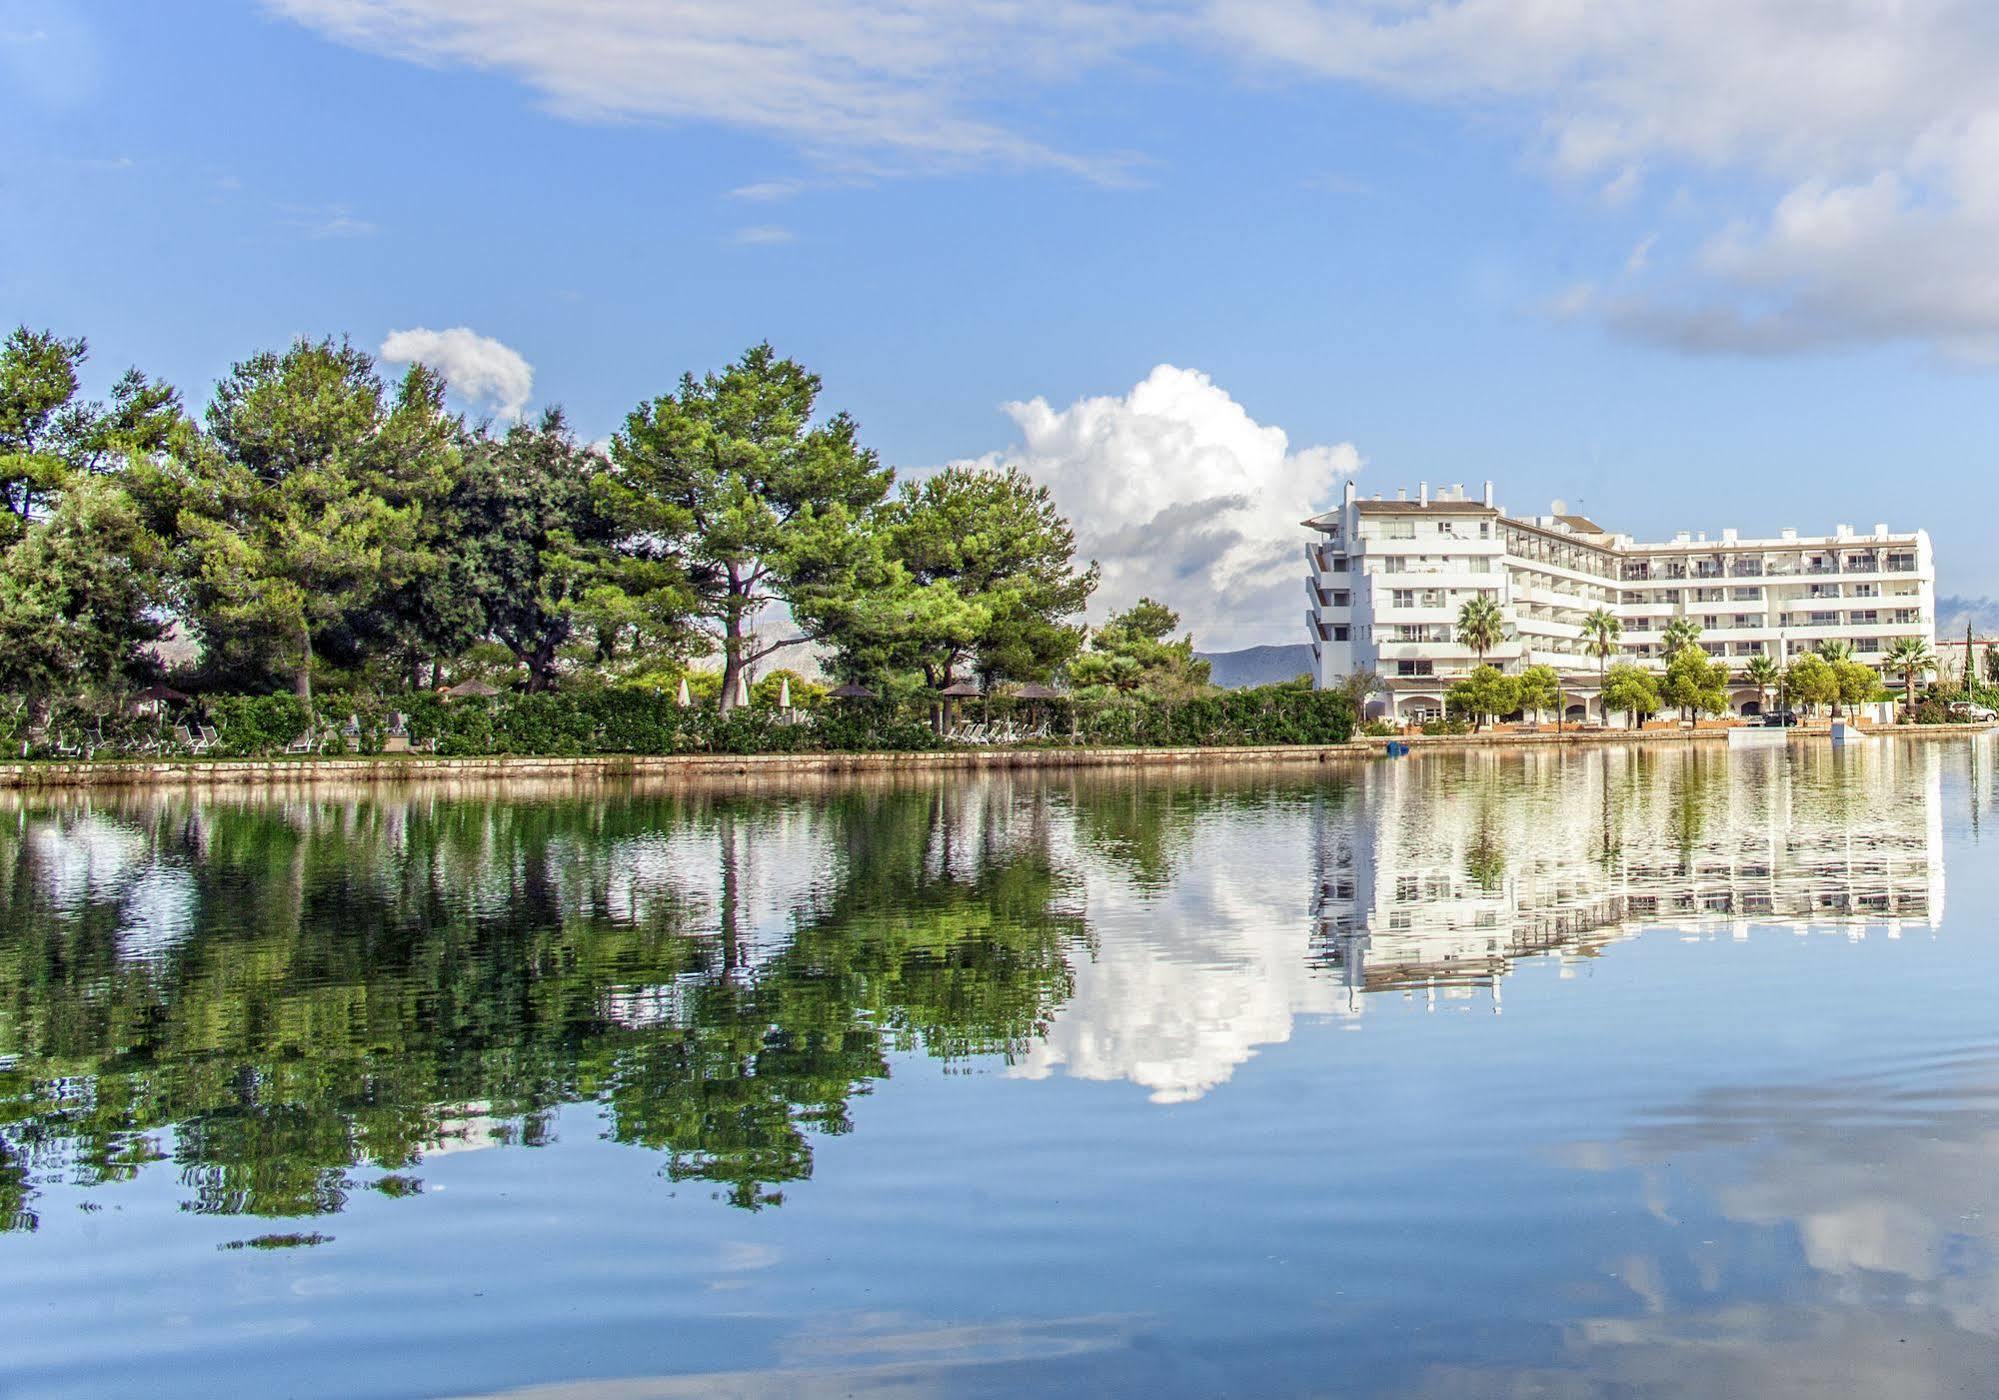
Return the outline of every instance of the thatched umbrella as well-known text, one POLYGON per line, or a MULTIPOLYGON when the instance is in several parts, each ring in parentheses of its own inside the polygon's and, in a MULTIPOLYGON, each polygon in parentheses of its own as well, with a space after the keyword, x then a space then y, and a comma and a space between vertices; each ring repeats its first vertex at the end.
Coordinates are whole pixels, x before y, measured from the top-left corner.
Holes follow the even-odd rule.
POLYGON ((687 678, 683 675, 679 680, 676 702, 679 707, 684 709, 690 707, 692 702, 690 690, 687 678))
POLYGON ((736 706, 740 708, 748 708, 751 702, 746 670, 738 670, 735 701, 736 706))
POLYGON ((788 675, 780 675, 780 689, 778 701, 778 706, 781 711, 788 711, 791 707, 791 695, 788 675))
POLYGON ((1063 699, 1063 693, 1044 684, 1028 682, 1014 688, 1013 695, 1015 699, 1029 702, 1031 717, 1038 719, 1041 702, 1063 699))
POLYGON ((937 692, 944 702, 944 723, 948 726, 956 709, 955 702, 968 698, 978 698, 981 693, 976 685, 968 681, 957 681, 937 692))
POLYGON ((503 691, 481 679, 475 677, 447 688, 444 694, 447 699, 466 698, 489 698, 500 695, 503 691))
POLYGON ((876 699, 875 693, 863 685, 849 681, 841 684, 829 692, 830 698, 846 700, 851 699, 876 699))

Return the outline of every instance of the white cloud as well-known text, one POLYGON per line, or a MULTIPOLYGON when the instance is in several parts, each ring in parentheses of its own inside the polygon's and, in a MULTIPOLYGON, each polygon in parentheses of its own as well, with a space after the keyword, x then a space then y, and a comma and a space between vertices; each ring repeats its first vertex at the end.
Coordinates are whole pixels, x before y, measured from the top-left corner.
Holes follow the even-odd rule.
POLYGON ((1080 550, 1104 566, 1098 611, 1126 606, 1147 593, 1178 608, 1202 645, 1227 646, 1291 640, 1293 629, 1276 621, 1304 608, 1298 582, 1299 520, 1331 504, 1341 478, 1359 468, 1362 458, 1351 443, 1293 449, 1283 429, 1258 423, 1203 372, 1161 364, 1125 396, 1084 398, 1059 411, 1040 398, 1004 405, 1023 435, 1020 445, 979 458, 980 466, 1017 466, 1050 488, 1077 528, 1080 550))
POLYGON ((773 225, 744 227, 735 232, 732 241, 738 245, 765 246, 786 243, 794 240, 795 234, 785 227, 773 225))
POLYGON ((1377 86, 1425 100, 1475 101, 1518 113, 1535 132, 1543 159, 1555 171, 1606 180, 1605 195, 1635 197, 1638 170, 1664 163, 1763 182, 1775 207, 1718 233, 1695 261, 1669 270, 1663 285, 1599 303, 1598 314, 1630 334, 1691 349, 1771 353, 1897 339, 1990 359, 1999 348, 1999 276, 1988 255, 1999 232, 1999 10, 1980 0, 1926 0, 1802 5, 1793 0, 1458 0, 1415 7, 1402 0, 1217 0, 1211 23, 1241 51, 1266 64, 1377 86))
MULTIPOLYGON (((1999 239, 1999 12, 1988 0, 1224 0, 901 0, 889 6, 862 0, 419 0, 263 0, 267 7, 336 41, 417 63, 485 68, 516 78, 568 119, 706 121, 766 132, 792 142, 836 178, 979 166, 1050 167, 1115 181, 1137 158, 1073 152, 1012 128, 981 107, 991 93, 1026 94, 1166 46, 1183 62, 1374 87, 1412 101, 1469 106, 1516 122, 1542 168, 1587 184, 1611 208, 1700 182, 1706 208, 1734 203, 1733 220, 1692 257, 1652 263, 1643 286, 1599 299, 1590 313, 1627 334, 1695 350, 1773 352, 1909 339, 1948 353, 1999 360, 1999 276, 1985 252, 1999 239)), ((768 179, 735 191, 743 199, 778 199, 803 183, 768 179)))
POLYGON ((340 203, 314 206, 294 205, 282 206, 285 224, 313 239, 349 239, 371 237, 377 230, 375 224, 354 214, 347 206, 340 203))
POLYGON ((886 5, 857 0, 595 0, 584 6, 572 0, 264 0, 268 8, 340 42, 414 62, 484 68, 512 75, 539 93, 553 112, 578 120, 701 120, 778 133, 839 164, 925 169, 990 164, 1063 167, 1086 175, 1115 176, 1118 163, 1064 153, 974 114, 974 95, 1069 77, 1142 41, 1156 29, 1142 8, 1115 0, 1069 0, 1033 5, 916 0, 886 5))
POLYGON ((439 331, 420 327, 389 332, 379 350, 380 359, 392 363, 420 362, 441 373, 453 391, 464 401, 489 407, 500 418, 517 421, 525 409, 533 389, 533 368, 520 354, 497 339, 481 335, 464 326, 439 331))

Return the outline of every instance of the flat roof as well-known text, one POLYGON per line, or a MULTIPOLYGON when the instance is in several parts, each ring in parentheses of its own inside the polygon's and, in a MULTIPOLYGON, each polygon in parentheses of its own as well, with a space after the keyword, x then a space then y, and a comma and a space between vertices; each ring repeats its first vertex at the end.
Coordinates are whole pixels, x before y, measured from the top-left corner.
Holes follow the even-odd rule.
POLYGON ((1437 500, 1433 499, 1429 502, 1398 500, 1394 501, 1364 499, 1354 502, 1356 509, 1363 514, 1420 514, 1430 512, 1491 516, 1499 516, 1499 511, 1478 501, 1437 500))

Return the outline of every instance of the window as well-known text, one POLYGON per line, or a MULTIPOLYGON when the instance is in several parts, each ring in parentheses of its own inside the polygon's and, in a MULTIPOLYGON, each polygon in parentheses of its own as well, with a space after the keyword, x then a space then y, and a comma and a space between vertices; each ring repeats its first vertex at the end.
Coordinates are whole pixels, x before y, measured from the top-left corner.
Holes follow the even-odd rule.
POLYGON ((1331 595, 1331 605, 1337 607, 1350 607, 1351 594, 1346 590, 1334 590, 1331 595))
POLYGON ((1405 677, 1414 676, 1429 676, 1433 674, 1433 663, 1426 660, 1399 660, 1397 664, 1397 675, 1405 677))
POLYGON ((1481 520, 1479 524, 1479 539, 1491 539, 1491 523, 1487 520, 1481 520))
POLYGON ((1345 624, 1335 624, 1332 628, 1332 640, 1343 642, 1348 641, 1350 636, 1350 627, 1345 624))
POLYGON ((1348 559, 1343 555, 1337 557, 1332 560, 1332 572, 1343 573, 1348 572, 1348 559))
POLYGON ((1733 590, 1733 598, 1737 601, 1758 601, 1763 597, 1762 589, 1757 587, 1738 587, 1733 590))
POLYGON ((1746 628, 1758 625, 1755 616, 1748 614, 1736 614, 1733 619, 1733 625, 1738 628, 1746 628))
POLYGON ((1386 523, 1383 537, 1392 540, 1413 540, 1415 536, 1415 522, 1410 520, 1394 520, 1386 523))
POLYGON ((1398 589, 1391 592, 1391 602, 1393 607, 1399 609, 1415 607, 1415 590, 1398 589))

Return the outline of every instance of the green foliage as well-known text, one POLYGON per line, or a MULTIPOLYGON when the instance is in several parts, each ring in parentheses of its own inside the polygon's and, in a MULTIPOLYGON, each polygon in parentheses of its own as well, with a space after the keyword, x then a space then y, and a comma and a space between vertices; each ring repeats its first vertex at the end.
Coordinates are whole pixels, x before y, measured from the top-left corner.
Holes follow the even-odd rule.
POLYGON ((1711 659, 1699 645, 1691 642, 1676 650, 1668 661, 1660 694, 1662 702, 1681 711, 1683 718, 1692 719, 1701 714, 1716 715, 1726 713, 1730 707, 1726 688, 1730 673, 1725 663, 1717 659, 1711 659))
POLYGON ((212 698, 207 703, 208 714, 221 739, 220 754, 233 757, 266 756, 282 752, 305 733, 308 721, 306 707, 300 699, 290 693, 259 696, 225 696, 212 698))
POLYGON ((1661 636, 1664 652, 1669 658, 1679 655, 1686 647, 1697 645, 1703 629, 1689 617, 1674 617, 1663 630, 1661 636))
POLYGON ((1785 671, 1784 692, 1792 706, 1812 707, 1837 704, 1840 694, 1839 682, 1832 665, 1820 655, 1804 654, 1793 659, 1785 671))
MULTIPOLYGON (((1046 680, 1078 653, 1084 635, 1076 622, 1098 580, 1096 567, 1076 568, 1074 530, 1056 508, 1051 493, 1014 468, 951 467, 903 486, 880 512, 887 576, 863 581, 875 596, 850 626, 857 636, 842 650, 871 657, 864 670, 878 670, 884 663, 920 670, 932 688, 950 684, 960 663, 968 663, 986 679, 1046 680)), ((827 633, 838 645, 841 628, 827 633)))
POLYGON ((1182 701, 1198 696, 1210 687, 1211 664, 1196 657, 1191 633, 1173 641, 1170 637, 1180 624, 1178 614, 1158 601, 1143 597, 1132 608, 1114 615, 1090 636, 1088 649, 1069 665, 1070 681, 1087 695, 1143 693, 1165 701, 1182 701))
POLYGON ((1361 725, 1360 732, 1367 737, 1378 738, 1391 737, 1398 732, 1395 726, 1386 720, 1382 719, 1371 719, 1361 725))
POLYGON ((1507 675, 1491 665, 1478 665, 1465 677, 1455 682, 1447 689, 1445 697, 1447 708, 1452 713, 1469 716, 1478 724, 1521 708, 1521 678, 1507 675))
POLYGON ((626 537, 654 540, 660 559, 672 558, 688 578, 690 611, 721 644, 724 655, 723 707, 733 706, 735 674, 790 640, 764 644, 751 633, 757 616, 772 599, 785 599, 809 637, 833 608, 827 599, 852 595, 875 557, 860 525, 887 495, 891 474, 859 440, 858 425, 844 413, 816 425, 812 420, 821 380, 765 344, 754 347, 720 374, 684 376, 678 390, 635 408, 611 445, 617 471, 606 492, 626 537))
POLYGON ((1445 716, 1424 721, 1421 726, 1421 732, 1427 736, 1459 736, 1471 733, 1472 725, 1460 716, 1445 716))
POLYGON ((1610 667, 1604 679, 1603 704, 1607 712, 1627 714, 1633 727, 1661 708, 1662 700, 1657 683, 1652 675, 1641 667, 1627 663, 1610 667))
POLYGON ((1872 667, 1851 659, 1840 659, 1832 663, 1835 686, 1840 704, 1849 709, 1874 700, 1882 689, 1880 676, 1872 667))
POLYGON ((1481 591, 1467 599, 1460 607, 1457 621, 1456 636, 1458 644, 1472 650, 1482 661, 1485 655, 1504 640, 1503 614, 1497 600, 1481 591))
POLYGON ((1517 707, 1535 715, 1561 709, 1562 689, 1559 675, 1553 667, 1545 664, 1536 664, 1525 667, 1518 679, 1517 707))
POLYGON ((1284 685, 1210 693, 1180 702, 1145 694, 1120 696, 1077 706, 1074 714, 1079 739, 1086 744, 1112 746, 1219 746, 1346 743, 1352 736, 1355 718, 1351 702, 1338 692, 1301 690, 1284 685))
POLYGON ((0 690, 25 696, 33 708, 44 709, 57 697, 95 688, 115 688, 146 669, 139 648, 162 633, 156 610, 164 596, 164 546, 144 525, 135 505, 121 488, 106 479, 81 479, 63 495, 53 515, 30 524, 0 556, 0 690))
POLYGON ((208 434, 181 431, 174 437, 163 487, 177 494, 184 573, 195 626, 211 648, 247 647, 289 669, 308 704, 315 641, 329 630, 348 625, 389 590, 402 586, 426 565, 420 528, 427 506, 443 491, 455 449, 455 427, 442 413, 443 382, 419 365, 409 370, 392 397, 376 375, 371 356, 347 343, 300 341, 283 353, 265 352, 236 365, 218 386, 207 414, 208 434))

